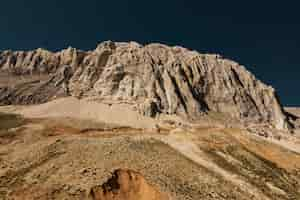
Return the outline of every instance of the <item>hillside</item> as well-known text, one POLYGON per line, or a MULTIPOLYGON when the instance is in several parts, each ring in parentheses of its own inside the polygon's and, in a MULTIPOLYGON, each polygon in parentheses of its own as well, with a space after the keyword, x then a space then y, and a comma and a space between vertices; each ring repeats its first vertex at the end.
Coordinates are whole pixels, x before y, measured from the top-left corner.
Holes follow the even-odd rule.
POLYGON ((161 127, 160 131, 127 127, 87 120, 82 120, 70 118, 61 118, 23 119, 18 116, 10 115, 4 119, 10 122, 10 126, 2 128, 0 132, 0 199, 120 199, 124 200, 143 199, 164 200, 168 198, 176 200, 191 199, 215 199, 226 200, 231 199, 248 200, 253 199, 266 200, 291 200, 300 198, 300 159, 299 138, 290 138, 275 140, 254 135, 242 129, 235 129, 212 127, 198 125, 191 128, 178 128, 170 126, 161 127), (127 171, 122 175, 113 175, 117 169, 133 170, 131 177, 136 177, 135 172, 139 173, 137 177, 128 179, 127 171))

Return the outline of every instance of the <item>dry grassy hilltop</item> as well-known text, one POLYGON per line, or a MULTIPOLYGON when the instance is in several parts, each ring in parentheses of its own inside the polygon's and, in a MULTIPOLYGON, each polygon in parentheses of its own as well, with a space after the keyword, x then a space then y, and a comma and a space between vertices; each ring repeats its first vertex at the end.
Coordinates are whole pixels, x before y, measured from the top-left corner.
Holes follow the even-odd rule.
POLYGON ((103 42, 94 51, 82 51, 71 48, 55 53, 41 49, 27 52, 3 51, 0 55, 0 199, 15 200, 31 199, 144 200, 294 200, 300 199, 300 132, 299 113, 297 108, 283 108, 274 89, 258 80, 242 66, 234 62, 216 55, 203 54, 180 47, 170 47, 159 44, 141 45, 133 42, 127 43, 103 42))

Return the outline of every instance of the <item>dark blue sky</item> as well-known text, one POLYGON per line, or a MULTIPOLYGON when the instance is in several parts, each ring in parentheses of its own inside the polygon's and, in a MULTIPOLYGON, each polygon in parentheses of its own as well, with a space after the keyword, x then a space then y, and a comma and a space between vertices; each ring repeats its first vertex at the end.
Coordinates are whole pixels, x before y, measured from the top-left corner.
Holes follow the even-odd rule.
POLYGON ((141 43, 160 42, 171 45, 179 45, 202 52, 219 53, 225 57, 233 59, 244 65, 260 79, 275 87, 284 105, 300 105, 300 61, 299 57, 300 39, 300 2, 292 3, 288 1, 240 1, 162 0, 107 0, 103 1, 99 0, 6 0, 1 2, 0 15, 0 49, 26 50, 41 47, 53 50, 57 50, 71 46, 83 49, 94 49, 97 43, 105 40, 128 41, 133 40, 141 43))

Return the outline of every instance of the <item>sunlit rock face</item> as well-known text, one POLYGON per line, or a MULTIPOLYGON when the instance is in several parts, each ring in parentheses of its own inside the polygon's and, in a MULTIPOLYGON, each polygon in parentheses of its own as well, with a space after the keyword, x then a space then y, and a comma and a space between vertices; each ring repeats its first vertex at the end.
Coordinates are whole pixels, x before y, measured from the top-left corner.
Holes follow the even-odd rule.
POLYGON ((135 42, 123 43, 107 41, 100 44, 92 51, 83 51, 71 48, 55 53, 41 49, 25 52, 4 51, 0 53, 0 65, 1 73, 7 73, 10 79, 17 79, 10 84, 0 83, 0 104, 28 104, 45 102, 57 97, 71 95, 79 98, 94 97, 101 101, 109 101, 113 103, 126 103, 132 105, 142 114, 152 117, 161 114, 174 114, 190 119, 197 119, 208 111, 220 112, 241 120, 253 123, 265 123, 280 129, 287 129, 288 122, 273 88, 264 84, 256 78, 242 66, 235 62, 224 58, 218 55, 203 54, 180 47, 171 47, 160 44, 141 45, 135 42))
POLYGON ((167 194, 164 194, 154 187, 148 184, 144 177, 139 173, 131 170, 125 169, 118 169, 113 173, 111 178, 106 182, 100 186, 93 187, 90 192, 89 196, 94 200, 170 200, 167 194))

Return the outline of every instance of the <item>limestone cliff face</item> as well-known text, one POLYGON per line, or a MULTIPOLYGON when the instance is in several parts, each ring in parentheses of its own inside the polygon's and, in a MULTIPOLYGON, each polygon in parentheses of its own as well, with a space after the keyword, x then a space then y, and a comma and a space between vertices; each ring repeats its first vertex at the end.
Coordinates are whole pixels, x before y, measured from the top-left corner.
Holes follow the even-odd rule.
POLYGON ((171 47, 160 44, 151 44, 143 46, 134 42, 126 43, 119 43, 108 41, 99 44, 95 50, 86 52, 71 48, 55 53, 40 49, 27 52, 19 52, 5 51, 0 53, 0 70, 2 74, 6 72, 11 79, 16 78, 13 84, 0 83, 0 103, 5 104, 41 103, 60 96, 69 95, 81 98, 88 97, 94 97, 102 101, 108 101, 112 103, 126 103, 131 104, 138 108, 139 112, 152 117, 160 113, 179 115, 191 119, 196 119, 207 111, 221 112, 242 120, 257 123, 268 123, 279 129, 285 129, 287 125, 287 120, 273 88, 264 84, 256 78, 242 66, 235 62, 216 55, 203 54, 180 47, 171 47), (15 77, 22 77, 27 81, 22 81, 15 77))

